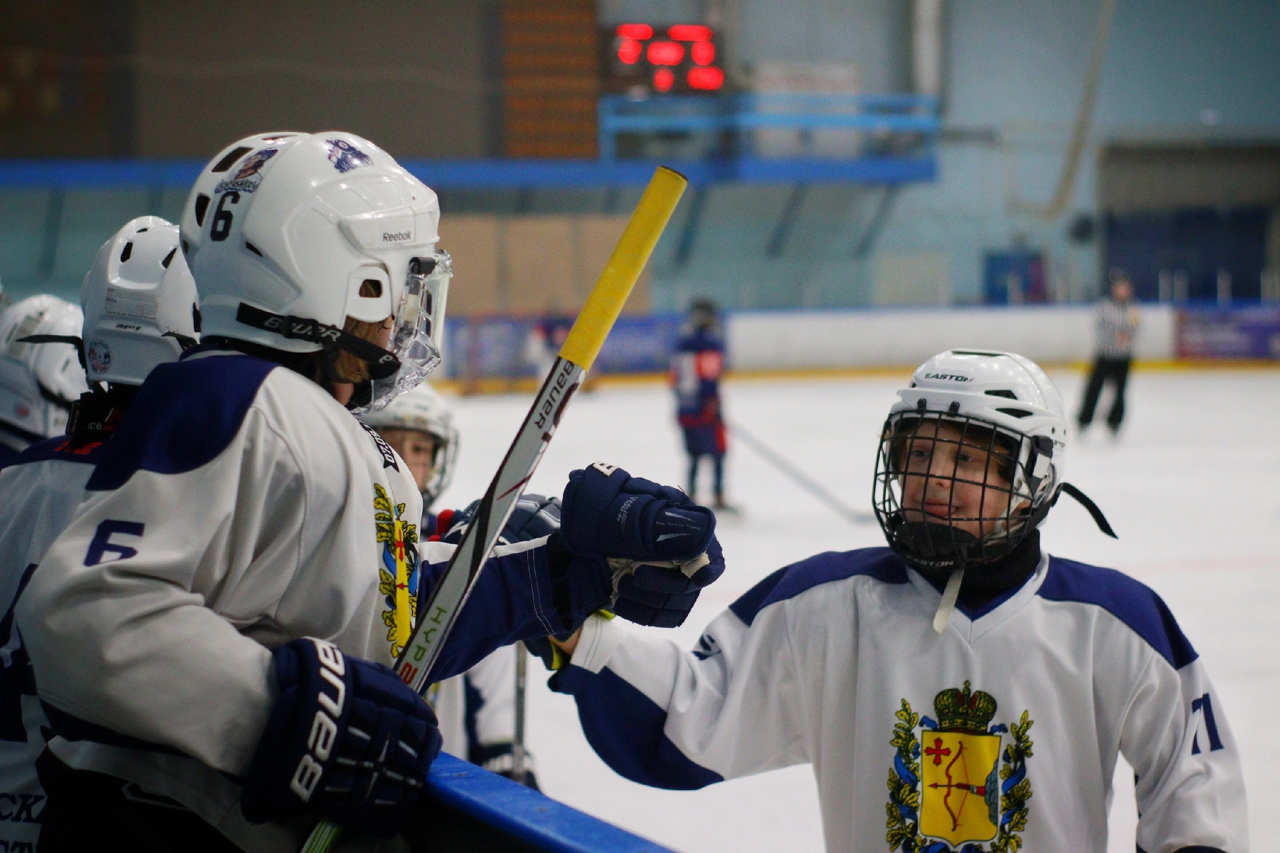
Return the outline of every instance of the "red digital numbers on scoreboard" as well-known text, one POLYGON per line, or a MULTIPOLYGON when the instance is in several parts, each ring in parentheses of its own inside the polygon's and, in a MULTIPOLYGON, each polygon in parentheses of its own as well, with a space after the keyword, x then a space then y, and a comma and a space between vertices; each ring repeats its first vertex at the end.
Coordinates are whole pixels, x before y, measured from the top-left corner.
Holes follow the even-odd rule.
POLYGON ((677 24, 659 28, 647 23, 624 23, 601 30, 602 88, 604 92, 629 94, 672 93, 709 93, 721 90, 725 85, 725 72, 716 63, 718 56, 716 34, 711 27, 699 24, 677 24))

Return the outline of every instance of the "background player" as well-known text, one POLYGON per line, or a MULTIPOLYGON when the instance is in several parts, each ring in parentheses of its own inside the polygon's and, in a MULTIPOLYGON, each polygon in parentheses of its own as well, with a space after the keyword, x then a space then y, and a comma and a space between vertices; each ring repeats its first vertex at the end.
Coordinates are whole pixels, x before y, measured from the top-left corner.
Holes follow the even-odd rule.
POLYGON ((699 466, 702 458, 707 457, 712 461, 714 506, 719 509, 729 509, 724 497, 723 476, 723 462, 726 449, 726 439, 719 390, 719 382, 723 371, 724 345, 715 304, 709 300, 699 299, 692 304, 686 327, 676 346, 671 365, 671 381, 677 395, 677 420, 683 432, 686 449, 690 459, 688 485, 690 495, 696 497, 699 466))
MULTIPOLYGON (((391 838, 417 813, 413 809, 440 741, 430 708, 387 667, 410 634, 418 598, 430 589, 453 549, 447 544, 417 542, 422 499, 402 460, 349 410, 380 406, 419 382, 437 363, 450 270, 447 255, 435 251, 439 210, 435 195, 372 143, 349 133, 272 133, 240 140, 214 157, 199 176, 184 209, 181 238, 201 300, 203 344, 152 371, 86 486, 91 494, 45 557, 19 601, 17 617, 50 719, 59 734, 37 765, 49 798, 40 844, 44 852, 94 847, 105 836, 134 849, 296 849, 318 813, 352 830, 391 838), (382 588, 383 569, 395 578, 390 597, 382 588)), ((713 516, 677 492, 634 482, 584 496, 574 547, 553 545, 553 537, 494 551, 442 652, 435 680, 464 671, 495 648, 532 634, 568 631, 613 597, 617 613, 656 625, 687 608, 724 567, 716 558, 690 579, 679 571, 639 572, 615 586, 607 557, 689 560, 715 547, 713 516), (625 502, 635 526, 605 539, 603 517, 625 502), (691 594, 655 608, 646 584, 676 583, 691 594)))
MULTIPOLYGON (((434 687, 429 697, 439 721, 444 751, 476 763, 494 772, 511 777, 515 716, 523 710, 516 707, 516 649, 502 647, 467 671, 434 687)), ((444 534, 454 513, 448 512, 441 526, 431 509, 437 496, 447 488, 452 476, 452 464, 458 453, 458 434, 448 402, 426 382, 395 399, 385 409, 363 415, 360 420, 376 429, 402 459, 417 483, 423 500, 423 520, 420 530, 444 534)), ((531 769, 520 782, 537 786, 531 769)))
MULTIPOLYGON (((0 620, 0 646, 5 664, 0 673, 0 796, 13 806, 9 820, 0 821, 0 844, 7 850, 33 849, 40 832, 45 796, 36 774, 36 761, 45 748, 45 733, 49 724, 37 700, 33 673, 12 616, 16 600, 54 538, 63 530, 84 495, 84 487, 105 443, 109 441, 139 386, 155 365, 173 360, 196 339, 196 288, 180 252, 178 228, 162 219, 148 216, 131 221, 101 247, 81 289, 84 328, 74 330, 76 348, 90 353, 85 365, 91 388, 73 406, 66 434, 32 445, 0 472, 0 583, 0 602, 6 615, 0 620), (122 312, 135 307, 126 318, 122 312)), ((68 342, 30 343, 30 347, 66 349, 68 342)))
POLYGON ((890 547, 821 554, 773 573, 714 619, 692 652, 608 620, 592 618, 568 644, 572 664, 553 675, 552 687, 575 696, 585 733, 600 756, 627 779, 666 788, 692 788, 789 764, 814 764, 828 850, 1105 850, 1113 770, 1121 753, 1137 771, 1138 847, 1149 852, 1248 850, 1244 791, 1237 750, 1219 700, 1196 653, 1159 597, 1126 575, 1042 554, 1037 528, 1061 493, 1080 494, 1062 480, 1069 436, 1062 398, 1042 370, 1020 355, 948 351, 923 364, 899 394, 882 431, 875 483, 876 511, 890 547))
POLYGON ((33 345, 19 340, 33 334, 79 336, 83 317, 80 308, 54 296, 37 295, 12 304, 0 313, 0 465, 5 464, 31 444, 64 432, 72 405, 87 388, 79 355, 74 347, 66 344, 33 345))

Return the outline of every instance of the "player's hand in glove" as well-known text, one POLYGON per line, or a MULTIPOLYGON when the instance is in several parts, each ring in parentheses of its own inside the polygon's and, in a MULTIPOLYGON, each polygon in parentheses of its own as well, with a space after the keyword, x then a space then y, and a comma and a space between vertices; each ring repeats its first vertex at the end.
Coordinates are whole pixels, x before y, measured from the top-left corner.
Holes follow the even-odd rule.
POLYGON ((429 706, 388 667, 345 655, 329 642, 303 637, 273 651, 274 668, 279 696, 245 778, 240 807, 250 822, 265 822, 311 811, 349 827, 387 838, 396 836, 424 788, 427 770, 442 746, 436 718, 429 706))
POLYGON ((561 506, 561 532, 548 543, 552 552, 561 547, 569 558, 560 560, 565 569, 565 589, 559 590, 575 627, 596 609, 605 608, 635 623, 672 628, 681 625, 704 587, 715 581, 724 571, 723 555, 714 534, 715 516, 710 510, 694 503, 683 491, 637 478, 616 467, 600 463, 571 472, 561 506))
MULTIPOLYGON (((519 498, 498 539, 499 546, 537 539, 549 535, 559 529, 561 524, 561 502, 559 498, 526 493, 519 498)), ((459 544, 481 501, 476 500, 461 511, 451 512, 446 530, 440 540, 452 544, 459 544)))

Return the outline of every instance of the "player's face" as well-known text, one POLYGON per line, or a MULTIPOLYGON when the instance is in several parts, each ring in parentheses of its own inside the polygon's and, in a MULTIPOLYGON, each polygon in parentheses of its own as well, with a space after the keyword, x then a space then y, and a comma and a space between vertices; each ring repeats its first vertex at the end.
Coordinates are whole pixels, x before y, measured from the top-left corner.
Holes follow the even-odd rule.
POLYGON ((424 487, 433 474, 435 456, 438 444, 433 436, 416 430, 398 429, 383 429, 378 431, 387 443, 391 445, 406 463, 420 490, 424 487))
POLYGON ((961 441, 961 428, 951 424, 925 420, 903 444, 899 464, 902 471, 903 509, 907 521, 946 524, 980 539, 992 533, 1008 511, 1010 483, 998 471, 1000 459, 992 452, 986 437, 968 434, 961 441))

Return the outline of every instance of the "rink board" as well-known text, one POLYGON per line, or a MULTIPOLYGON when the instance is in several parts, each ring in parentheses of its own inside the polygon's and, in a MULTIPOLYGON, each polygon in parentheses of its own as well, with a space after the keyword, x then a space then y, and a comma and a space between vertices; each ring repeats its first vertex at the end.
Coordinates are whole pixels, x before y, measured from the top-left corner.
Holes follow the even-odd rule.
POLYGON ((613 853, 672 853, 669 848, 647 840, 554 800, 538 792, 442 752, 433 763, 428 778, 425 807, 433 813, 431 823, 440 828, 433 850, 448 851, 523 853, 596 853, 607 850, 613 853))

